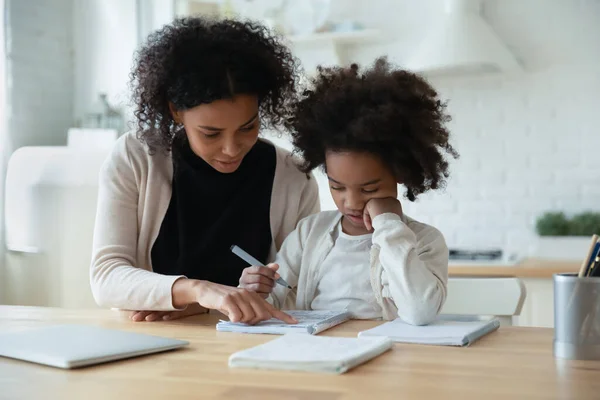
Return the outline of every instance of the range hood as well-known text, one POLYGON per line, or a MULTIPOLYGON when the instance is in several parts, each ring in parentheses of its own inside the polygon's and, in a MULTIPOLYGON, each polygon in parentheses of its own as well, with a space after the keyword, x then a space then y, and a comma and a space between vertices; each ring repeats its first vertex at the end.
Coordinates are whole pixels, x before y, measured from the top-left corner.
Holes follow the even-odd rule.
POLYGON ((445 13, 440 22, 434 22, 430 32, 418 46, 416 54, 409 58, 406 67, 410 70, 427 75, 457 75, 517 71, 521 69, 520 65, 514 56, 480 14, 481 6, 481 0, 444 0, 445 13))

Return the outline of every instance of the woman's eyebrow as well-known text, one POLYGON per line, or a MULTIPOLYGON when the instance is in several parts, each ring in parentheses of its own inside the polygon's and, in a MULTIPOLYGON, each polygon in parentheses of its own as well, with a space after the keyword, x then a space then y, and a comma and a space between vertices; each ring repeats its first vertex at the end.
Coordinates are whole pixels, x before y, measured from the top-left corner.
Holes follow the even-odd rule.
POLYGON ((255 115, 246 122, 239 127, 243 127, 250 124, 250 123, 254 122, 254 121, 258 116, 258 111, 255 115))
POLYGON ((198 127, 203 129, 205 130, 212 131, 216 131, 218 132, 224 130, 223 128, 220 128, 208 126, 203 126, 199 125, 198 127))
MULTIPOLYGON (((225 128, 221 128, 209 126, 204 126, 200 125, 197 127, 210 131, 223 131, 224 129, 225 128)), ((243 127, 250 124, 251 123, 258 117, 258 113, 256 113, 253 117, 246 122, 239 126, 242 127, 243 127)))

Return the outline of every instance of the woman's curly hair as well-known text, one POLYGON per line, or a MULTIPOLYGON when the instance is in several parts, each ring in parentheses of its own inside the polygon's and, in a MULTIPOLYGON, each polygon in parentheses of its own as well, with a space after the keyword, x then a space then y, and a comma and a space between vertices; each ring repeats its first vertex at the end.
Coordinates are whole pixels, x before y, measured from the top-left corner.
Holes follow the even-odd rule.
POLYGON ((313 87, 305 91, 288 126, 291 132, 295 149, 303 158, 302 170, 307 172, 325 164, 326 151, 354 151, 371 153, 379 157, 393 171, 399 182, 406 187, 406 197, 411 201, 428 190, 443 187, 448 176, 448 164, 442 152, 458 159, 458 154, 449 142, 449 133, 444 125, 452 119, 445 112, 446 104, 439 100, 437 92, 422 78, 408 71, 393 69, 385 57, 376 60, 371 68, 361 72, 355 63, 348 68, 319 68, 317 77, 312 80, 313 87))
POLYGON ((172 23, 151 34, 143 47, 137 52, 130 82, 135 106, 134 114, 137 120, 138 137, 147 144, 151 153, 159 149, 169 151, 176 133, 180 127, 173 119, 168 106, 171 102, 177 110, 184 110, 220 99, 231 98, 237 94, 248 94, 257 95, 263 124, 274 128, 282 125, 289 116, 296 96, 296 83, 298 76, 298 63, 289 50, 265 27, 252 21, 220 20, 201 17, 178 18, 172 23))

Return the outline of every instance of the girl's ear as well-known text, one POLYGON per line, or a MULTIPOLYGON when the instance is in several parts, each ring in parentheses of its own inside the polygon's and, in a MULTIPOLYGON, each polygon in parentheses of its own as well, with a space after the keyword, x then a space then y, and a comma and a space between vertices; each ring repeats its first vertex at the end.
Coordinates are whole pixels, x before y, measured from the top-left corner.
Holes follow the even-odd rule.
POLYGON ((172 117, 176 124, 182 124, 182 122, 181 113, 175 109, 175 107, 172 102, 169 102, 168 106, 172 117))

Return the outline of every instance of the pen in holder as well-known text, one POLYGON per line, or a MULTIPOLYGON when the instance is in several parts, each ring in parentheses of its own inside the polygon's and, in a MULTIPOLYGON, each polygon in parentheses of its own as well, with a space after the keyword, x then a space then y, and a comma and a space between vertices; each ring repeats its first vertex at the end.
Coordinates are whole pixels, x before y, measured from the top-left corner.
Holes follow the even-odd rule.
POLYGON ((558 358, 585 360, 600 360, 600 277, 580 277, 576 274, 555 274, 553 278, 554 290, 554 356, 558 358))

